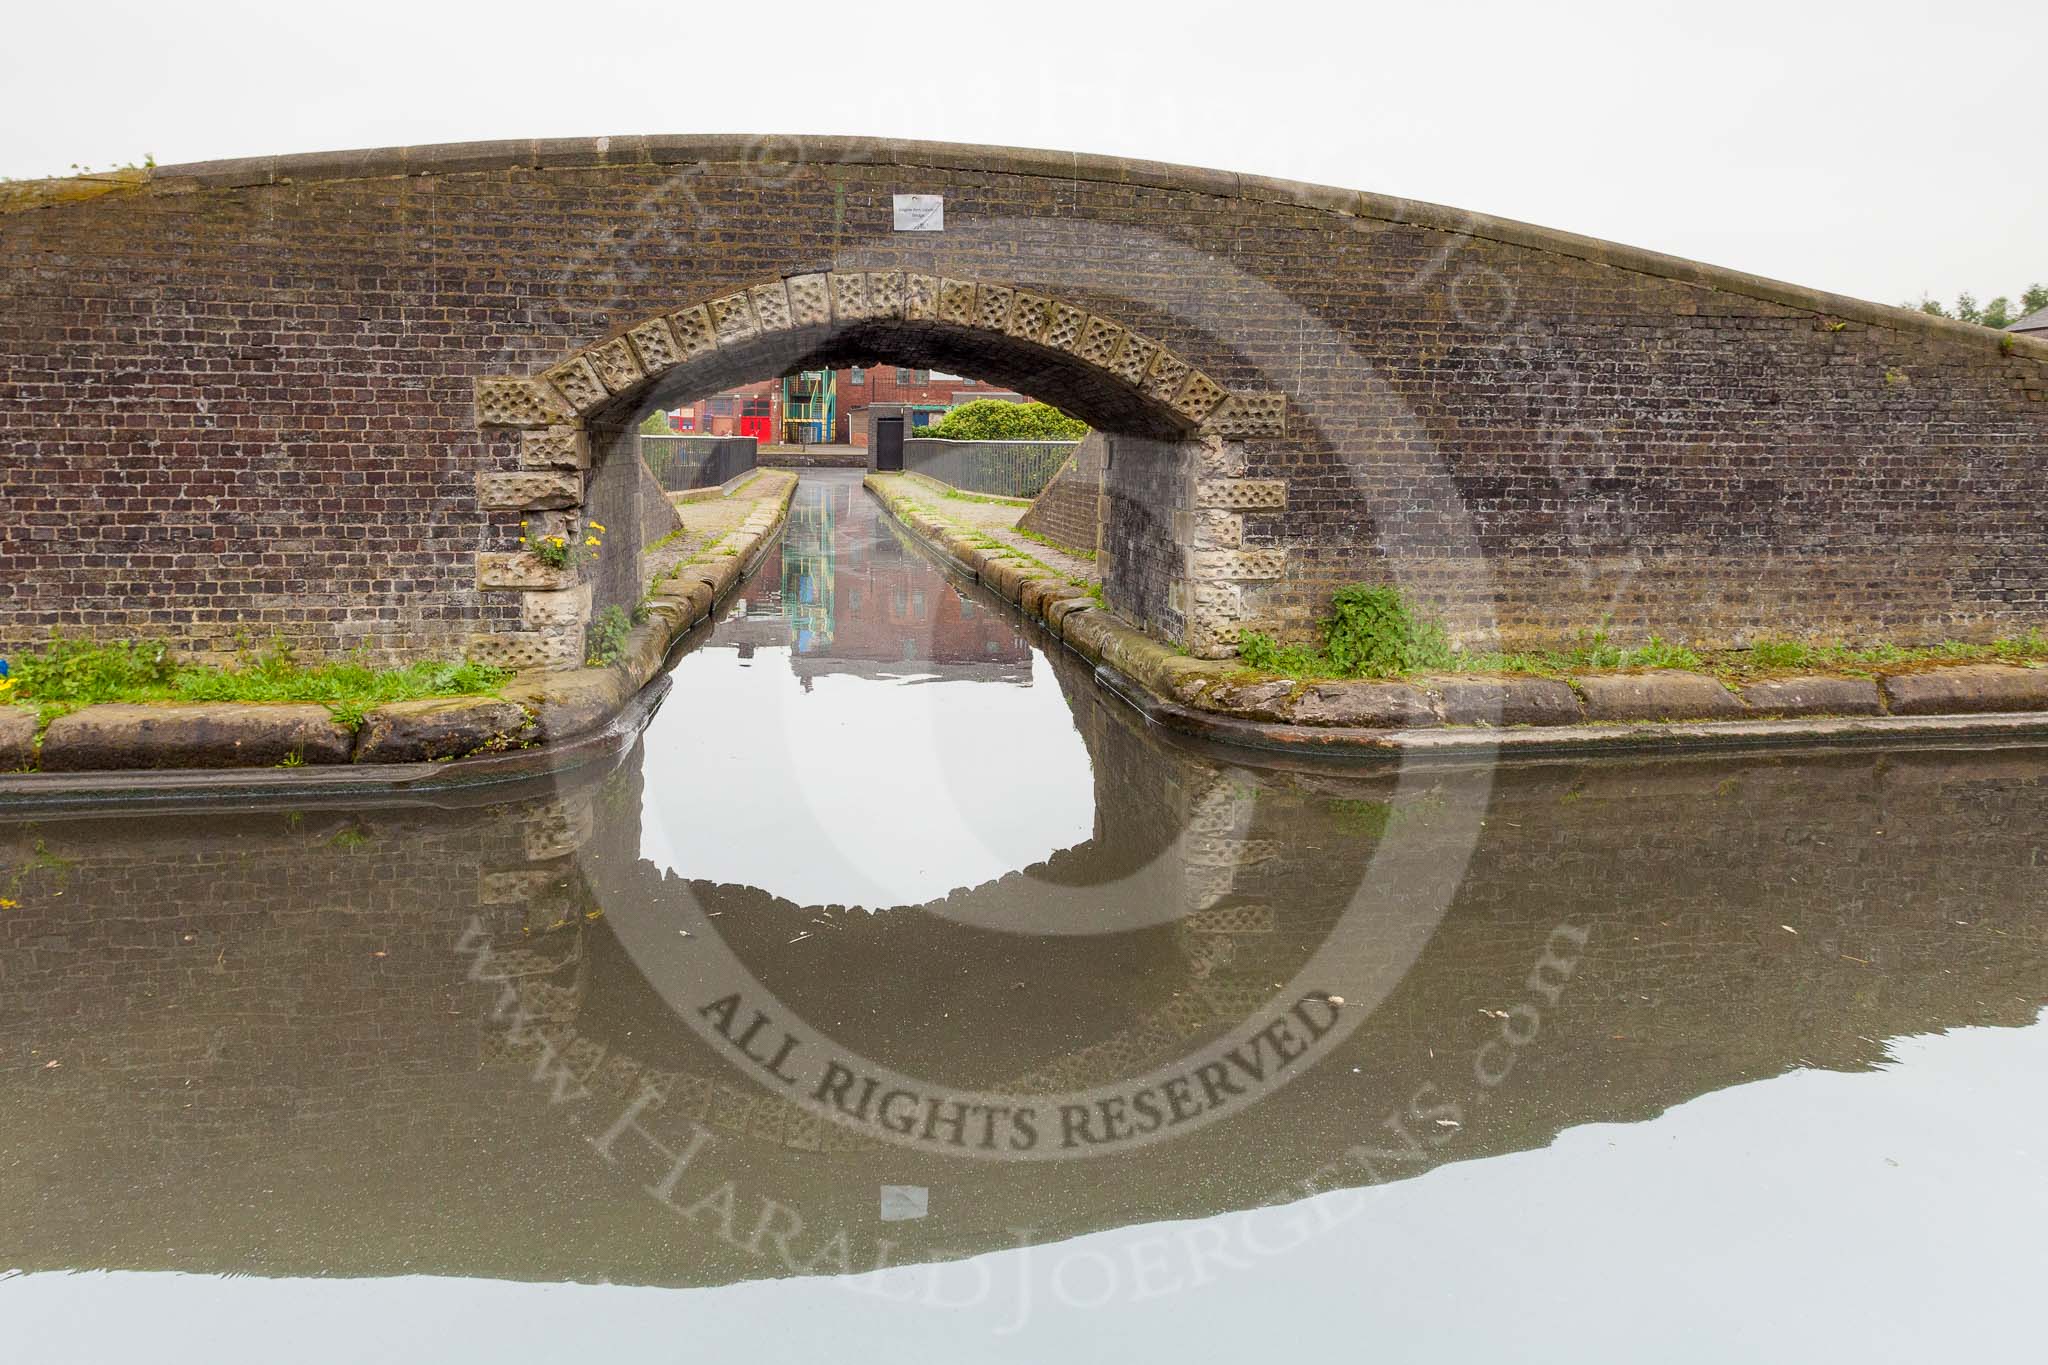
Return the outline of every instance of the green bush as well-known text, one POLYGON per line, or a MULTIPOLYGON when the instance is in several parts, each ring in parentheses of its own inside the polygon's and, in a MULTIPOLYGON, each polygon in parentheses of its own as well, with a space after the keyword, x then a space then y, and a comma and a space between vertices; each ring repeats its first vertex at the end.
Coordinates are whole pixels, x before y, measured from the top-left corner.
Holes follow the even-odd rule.
POLYGON ((1417 620, 1397 589, 1390 586, 1351 585, 1339 590, 1333 598, 1333 615, 1322 622, 1324 653, 1335 671, 1344 676, 1387 676, 1416 671, 1449 667, 1453 656, 1445 632, 1439 623, 1417 620))
POLYGON ((1238 651, 1246 663, 1259 670, 1298 676, 1353 677, 1384 677, 1453 666, 1456 657, 1440 624, 1418 619, 1397 589, 1390 586, 1349 585, 1334 594, 1332 614, 1318 623, 1323 640, 1319 649, 1300 645, 1283 646, 1260 632, 1242 632, 1238 651))
POLYGON ((914 433, 921 436, 953 440, 1078 440, 1088 433, 1087 425, 1041 402, 1012 403, 993 399, 980 399, 963 404, 947 413, 943 419, 914 433))

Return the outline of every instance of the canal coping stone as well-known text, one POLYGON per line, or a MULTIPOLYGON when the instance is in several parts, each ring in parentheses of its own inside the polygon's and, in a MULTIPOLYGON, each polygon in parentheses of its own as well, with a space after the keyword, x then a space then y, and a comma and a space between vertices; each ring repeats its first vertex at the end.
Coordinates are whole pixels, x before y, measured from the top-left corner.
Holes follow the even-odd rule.
MULTIPOLYGON (((1092 598, 998 592, 1044 623, 1081 656, 1145 690, 1155 703, 1272 732, 1315 736, 1318 747, 1385 748, 1389 735, 1449 731, 1555 731, 1560 742, 1584 734, 1665 733, 1678 748, 1693 742, 1693 731, 1748 723, 1773 727, 1807 721, 1811 735, 1863 737, 1870 728, 1845 729, 1841 722, 1883 713, 1867 709, 1880 684, 1830 675, 1806 675, 1744 685, 1756 690, 1757 706, 1712 676, 1672 669, 1577 675, 1569 678, 1470 676, 1426 677, 1398 684, 1363 679, 1304 682, 1255 674, 1236 662, 1193 659, 1124 623, 1092 598), (1345 724, 1343 716, 1386 716, 1385 724, 1345 724)), ((1987 675, 1948 690, 1978 700, 1977 712, 2040 713, 2039 725, 2048 730, 2048 669, 1977 665, 1904 671, 1883 677, 1884 697, 1921 695, 1941 689, 1903 680, 1974 671, 1987 675)), ((901 524, 957 568, 993 588, 1011 579, 1016 561, 975 543, 966 531, 891 490, 887 475, 869 474, 863 484, 901 524)), ((1223 742, 1251 743, 1251 737, 1223 734, 1223 742)), ((1442 748, 1463 742, 1447 733, 1442 748)))

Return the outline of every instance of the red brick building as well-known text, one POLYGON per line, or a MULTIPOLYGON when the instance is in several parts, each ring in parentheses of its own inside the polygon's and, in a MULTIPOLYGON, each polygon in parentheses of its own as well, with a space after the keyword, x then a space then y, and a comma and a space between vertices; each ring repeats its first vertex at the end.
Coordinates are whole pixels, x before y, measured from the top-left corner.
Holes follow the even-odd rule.
POLYGON ((972 379, 928 370, 889 366, 843 368, 834 373, 836 422, 834 440, 864 446, 867 435, 859 415, 872 403, 902 404, 908 408, 911 429, 928 425, 959 404, 980 399, 1025 400, 1013 391, 972 379))
POLYGON ((780 407, 781 394, 779 380, 763 380, 669 409, 671 429, 679 434, 753 436, 764 444, 778 440, 782 425, 780 407))
MULTIPOLYGON (((860 415, 874 403, 903 405, 910 417, 912 429, 930 424, 959 404, 980 399, 1026 402, 1023 394, 973 379, 928 370, 889 366, 843 368, 832 373, 831 442, 865 445, 868 438, 860 415)), ((682 434, 753 436, 765 444, 801 438, 787 434, 785 418, 800 414, 785 411, 787 397, 781 380, 766 380, 716 394, 670 410, 672 431, 682 434)))

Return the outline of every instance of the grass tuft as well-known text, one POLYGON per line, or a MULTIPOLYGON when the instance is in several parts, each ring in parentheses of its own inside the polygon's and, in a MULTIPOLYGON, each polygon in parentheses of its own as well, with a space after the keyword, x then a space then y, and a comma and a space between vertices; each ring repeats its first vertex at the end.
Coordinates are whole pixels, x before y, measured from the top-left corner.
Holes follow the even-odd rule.
POLYGON ((376 669, 356 659, 302 665, 289 645, 279 642, 258 653, 245 652, 232 668, 181 662, 166 643, 133 641, 102 644, 58 638, 39 652, 10 659, 11 699, 34 704, 49 718, 84 705, 114 702, 308 702, 325 704, 343 725, 358 726, 367 711, 387 702, 430 697, 489 694, 511 677, 514 671, 467 662, 426 661, 392 668, 376 669))

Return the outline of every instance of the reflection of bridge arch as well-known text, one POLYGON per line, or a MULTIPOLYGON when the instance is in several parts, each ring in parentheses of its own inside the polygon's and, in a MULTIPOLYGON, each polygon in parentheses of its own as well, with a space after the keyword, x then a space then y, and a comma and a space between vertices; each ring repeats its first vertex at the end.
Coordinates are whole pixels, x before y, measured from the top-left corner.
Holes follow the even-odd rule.
MULTIPOLYGON (((1056 650, 1049 661, 1087 743, 1097 786, 1097 830, 1086 843, 926 904, 882 911, 889 919, 947 925, 952 932, 1014 936, 1153 933, 1160 947, 1147 968, 1176 983, 1172 992, 1128 1018, 1114 1018, 1094 1039, 987 1079, 1002 1088, 1047 1094, 1116 1080, 1125 1073, 1170 1062, 1196 1041, 1242 1021, 1270 1002, 1336 910, 1287 895, 1265 875, 1278 869, 1276 841, 1253 836, 1259 789, 1232 777, 1220 764, 1150 735, 1121 709, 1096 699, 1084 664, 1056 650), (1166 794, 1162 804, 1129 801, 1132 786, 1166 794), (1105 901, 1137 914, 1120 922, 1107 913, 1105 901)), ((739 889, 666 878, 638 856, 637 827, 618 818, 583 823, 607 848, 588 865, 635 868, 577 881, 604 907, 602 921, 558 908, 552 934, 515 942, 509 959, 526 1036, 502 1033, 483 1040, 486 1064, 563 1067, 583 1084, 628 1097, 650 1086, 666 1107, 717 1130, 799 1150, 854 1150, 876 1145, 785 1099, 722 1074, 664 1069, 587 1031, 580 1017, 591 979, 585 937, 610 934, 622 917, 659 911, 677 892, 719 904, 739 889)), ((741 918, 765 915, 798 928, 815 922, 804 908, 749 888, 741 918)))

